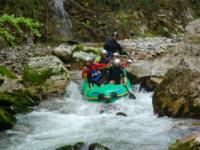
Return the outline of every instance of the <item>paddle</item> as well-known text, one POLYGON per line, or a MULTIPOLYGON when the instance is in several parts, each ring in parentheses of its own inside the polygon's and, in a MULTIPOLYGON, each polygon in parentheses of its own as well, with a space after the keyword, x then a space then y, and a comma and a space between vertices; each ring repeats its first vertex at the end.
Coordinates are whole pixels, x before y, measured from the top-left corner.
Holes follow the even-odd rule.
POLYGON ((131 63, 135 62, 135 60, 131 58, 129 54, 126 52, 126 56, 133 62, 131 63))
POLYGON ((129 89, 124 83, 124 86, 127 90, 129 94, 129 98, 132 99, 136 99, 136 97, 133 92, 134 91, 129 90, 129 89))

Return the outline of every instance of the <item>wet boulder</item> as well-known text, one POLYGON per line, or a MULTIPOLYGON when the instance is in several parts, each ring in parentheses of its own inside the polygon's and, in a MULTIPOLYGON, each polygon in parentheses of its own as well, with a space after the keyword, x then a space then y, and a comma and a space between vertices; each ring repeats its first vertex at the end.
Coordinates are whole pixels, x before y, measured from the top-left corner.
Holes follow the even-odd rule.
POLYGON ((97 143, 93 143, 92 145, 91 143, 88 150, 110 150, 110 149, 102 145, 97 143))
POLYGON ((194 133, 192 134, 177 140, 175 143, 170 145, 168 149, 169 150, 199 150, 200 148, 200 133, 194 133))
POLYGON ((128 115, 125 113, 121 112, 117 112, 116 115, 118 116, 122 116, 126 117, 128 115))
POLYGON ((173 68, 168 70, 168 71, 165 75, 163 80, 159 86, 157 87, 153 96, 153 104, 154 112, 158 114, 160 116, 183 117, 193 117, 200 118, 200 113, 199 115, 200 107, 200 72, 191 69, 189 65, 183 60, 181 60, 180 64, 177 66, 173 68))
POLYGON ((22 80, 14 73, 6 67, 2 65, 0 67, 0 82, 1 80, 0 89, 0 130, 7 129, 11 128, 13 126, 16 121, 14 114, 28 112, 30 111, 32 106, 36 104, 38 104, 39 99, 37 95, 30 90, 32 89, 26 89, 22 83, 22 80))
POLYGON ((58 150, 83 150, 84 147, 87 147, 84 142, 79 142, 73 145, 68 145, 55 149, 58 150))
POLYGON ((147 61, 139 61, 127 67, 127 75, 129 79, 130 79, 133 84, 140 84, 140 89, 145 89, 147 91, 154 91, 155 88, 159 85, 162 80, 163 75, 159 73, 154 73, 152 70, 152 66, 150 62, 146 60, 147 61))
POLYGON ((126 69, 127 71, 128 72, 135 75, 137 78, 141 78, 145 76, 150 76, 152 75, 151 70, 151 63, 150 65, 149 61, 138 61, 135 63, 130 64, 126 69))
POLYGON ((0 107, 4 108, 6 111, 12 114, 14 114, 28 112, 31 110, 30 107, 35 105, 38 104, 39 100, 40 100, 37 96, 27 89, 26 90, 22 89, 17 89, 19 90, 11 91, 6 90, 4 91, 0 91, 0 107))
POLYGON ((40 94, 45 96, 52 95, 52 96, 56 95, 61 94, 64 92, 65 92, 65 88, 68 82, 69 78, 69 73, 67 69, 65 67, 62 61, 58 58, 50 55, 51 56, 38 57, 34 57, 30 58, 29 62, 25 68, 24 71, 23 77, 23 81, 26 85, 31 86, 37 87, 37 89, 40 93, 40 94))
POLYGON ((68 145, 55 149, 58 150, 110 150, 110 149, 100 144, 96 143, 90 144, 91 145, 86 144, 83 142, 79 142, 73 145, 68 145))

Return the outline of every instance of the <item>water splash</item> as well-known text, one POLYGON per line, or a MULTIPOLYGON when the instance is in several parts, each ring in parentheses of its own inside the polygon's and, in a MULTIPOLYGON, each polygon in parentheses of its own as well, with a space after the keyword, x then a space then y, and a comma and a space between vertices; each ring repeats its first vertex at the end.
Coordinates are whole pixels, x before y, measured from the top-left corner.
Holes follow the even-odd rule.
POLYGON ((65 9, 64 6, 64 0, 53 0, 54 11, 56 16, 58 17, 63 24, 64 25, 61 29, 62 33, 67 36, 69 36, 73 33, 71 33, 72 25, 69 15, 65 9))
POLYGON ((83 99, 80 88, 80 84, 72 82, 67 88, 68 93, 64 98, 45 101, 32 112, 24 115, 17 115, 18 121, 14 129, 8 131, 0 137, 0 148, 2 150, 54 150, 59 147, 68 144, 73 144, 81 141, 88 142, 88 144, 98 142, 108 147, 113 150, 132 150, 130 149, 139 150, 163 150, 167 149, 169 143, 174 142, 176 138, 188 131, 188 128, 183 127, 182 129, 174 129, 173 127, 176 120, 165 117, 161 118, 156 117, 153 113, 152 104, 152 93, 138 92, 135 93, 137 99, 133 100, 125 98, 109 105, 109 109, 102 113, 100 113, 101 107, 108 104, 100 103, 91 103, 83 99), (127 117, 119 116, 115 115, 118 111, 127 114, 127 117))

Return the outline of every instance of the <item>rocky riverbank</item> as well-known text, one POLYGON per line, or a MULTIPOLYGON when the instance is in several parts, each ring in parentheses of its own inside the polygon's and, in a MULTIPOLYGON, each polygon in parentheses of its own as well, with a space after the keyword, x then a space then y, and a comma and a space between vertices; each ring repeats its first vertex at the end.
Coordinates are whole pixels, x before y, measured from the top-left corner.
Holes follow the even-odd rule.
POLYGON ((69 73, 61 60, 53 55, 49 55, 51 52, 50 48, 42 47, 34 46, 36 47, 27 46, 12 48, 5 49, 0 51, 1 60, 0 71, 0 118, 0 122, 1 130, 7 129, 12 127, 16 121, 15 114, 27 112, 31 111, 31 107, 39 103, 39 101, 43 99, 48 97, 57 96, 64 93, 66 85, 69 79, 69 73))

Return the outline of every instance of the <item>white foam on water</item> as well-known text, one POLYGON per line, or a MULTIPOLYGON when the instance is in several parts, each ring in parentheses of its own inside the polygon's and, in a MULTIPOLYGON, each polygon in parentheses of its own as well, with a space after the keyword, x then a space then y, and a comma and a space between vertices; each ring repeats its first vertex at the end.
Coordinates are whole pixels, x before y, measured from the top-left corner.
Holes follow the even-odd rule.
POLYGON ((68 94, 63 98, 50 100, 42 102, 40 106, 36 107, 35 111, 27 114, 17 116, 18 121, 15 127, 4 134, 2 140, 0 140, 0 150, 53 150, 61 146, 68 144, 73 144, 81 141, 89 143, 97 142, 105 145, 114 150, 162 150, 167 149, 169 143, 173 142, 179 135, 179 131, 174 132, 173 127, 175 121, 166 117, 159 118, 153 114, 152 101, 152 97, 153 93, 137 92, 135 94, 138 99, 135 100, 123 98, 111 104, 99 103, 92 103, 85 100, 82 95, 78 84, 72 82, 67 88, 68 94), (127 117, 115 115, 118 112, 126 113, 127 117))

